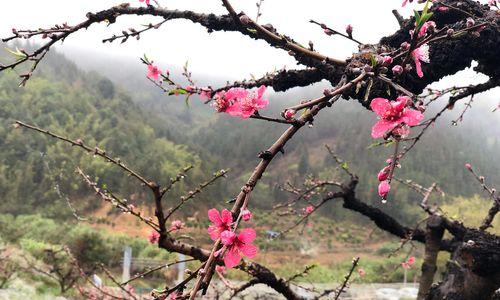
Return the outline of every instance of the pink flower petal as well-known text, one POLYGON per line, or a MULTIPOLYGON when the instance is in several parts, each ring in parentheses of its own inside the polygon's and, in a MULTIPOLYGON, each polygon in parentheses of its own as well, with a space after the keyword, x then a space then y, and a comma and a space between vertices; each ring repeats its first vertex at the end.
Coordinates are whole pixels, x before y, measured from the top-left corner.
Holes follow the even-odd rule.
POLYGON ((209 219, 214 225, 218 226, 222 225, 223 222, 220 215, 218 210, 214 208, 213 208, 209 210, 208 211, 208 215, 209 219))
POLYGON ((224 224, 228 224, 232 223, 233 219, 232 214, 229 210, 225 209, 223 209, 221 213, 221 219, 224 224))
POLYGON ((208 234, 209 234, 211 239, 214 241, 218 239, 220 235, 220 231, 218 226, 210 225, 208 228, 208 234))
POLYGON ((223 231, 220 235, 221 241, 224 245, 229 246, 233 245, 235 241, 236 237, 236 235, 234 232, 226 230, 227 231, 223 231))
POLYGON ((261 99, 266 90, 266 86, 264 85, 262 85, 258 88, 257 93, 257 98, 260 99, 261 99))
POLYGON ((386 111, 391 109, 390 101, 384 98, 376 98, 372 100, 370 104, 370 107, 378 116, 382 117, 385 115, 386 111))
POLYGON ((413 109, 407 108, 403 114, 402 117, 403 122, 410 126, 415 126, 419 124, 424 118, 424 115, 419 111, 413 109))
POLYGON ((245 244, 241 246, 240 245, 239 249, 243 255, 249 258, 254 258, 258 251, 258 249, 255 245, 251 244, 245 244))
POLYGON ((379 138, 384 136, 384 134, 390 131, 396 127, 401 121, 402 120, 394 121, 380 120, 372 127, 372 131, 371 134, 373 138, 379 138))
POLYGON ((243 229, 238 236, 238 239, 242 242, 247 244, 251 244, 255 239, 256 237, 256 233, 254 229, 250 228, 245 228, 247 229, 243 229))
POLYGON ((226 267, 228 268, 232 268, 236 266, 240 263, 241 259, 241 257, 236 247, 231 247, 229 251, 225 254, 224 261, 226 267))

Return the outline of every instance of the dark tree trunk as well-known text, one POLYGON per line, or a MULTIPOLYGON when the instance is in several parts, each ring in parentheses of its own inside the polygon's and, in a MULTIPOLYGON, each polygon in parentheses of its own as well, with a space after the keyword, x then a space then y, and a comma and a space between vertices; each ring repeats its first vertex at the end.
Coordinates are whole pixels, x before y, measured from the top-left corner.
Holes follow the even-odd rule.
POLYGON ((499 295, 495 292, 500 288, 500 237, 479 231, 470 229, 465 234, 452 254, 450 260, 447 264, 447 270, 444 280, 431 288, 426 299, 431 300, 445 299, 450 300, 475 300, 500 299, 499 295))

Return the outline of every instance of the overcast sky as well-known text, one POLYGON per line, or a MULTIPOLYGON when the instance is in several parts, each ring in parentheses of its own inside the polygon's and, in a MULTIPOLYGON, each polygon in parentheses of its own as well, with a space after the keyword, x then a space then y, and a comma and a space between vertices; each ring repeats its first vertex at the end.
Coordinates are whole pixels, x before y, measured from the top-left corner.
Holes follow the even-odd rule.
MULTIPOLYGON (((159 30, 144 34, 139 42, 132 39, 122 46, 119 42, 102 44, 101 40, 129 27, 140 28, 140 24, 148 24, 156 19, 141 17, 127 16, 119 19, 117 23, 109 27, 104 24, 93 25, 90 29, 71 36, 61 45, 56 47, 63 52, 67 49, 80 49, 94 53, 105 53, 109 55, 131 57, 131 63, 140 63, 137 59, 145 53, 156 61, 171 65, 181 65, 188 59, 192 71, 230 79, 237 78, 248 78, 249 74, 260 75, 268 71, 285 66, 292 68, 296 67, 294 60, 283 51, 269 47, 265 42, 253 40, 238 33, 215 32, 209 35, 203 27, 184 20, 169 21, 159 30)), ((365 43, 376 43, 381 37, 397 30, 398 25, 390 10, 397 9, 405 16, 412 14, 412 9, 421 6, 415 2, 402 9, 400 0, 264 0, 262 7, 263 14, 259 23, 271 23, 281 32, 289 35, 299 42, 306 45, 311 39, 319 51, 331 57, 346 58, 357 49, 355 44, 340 37, 326 37, 318 27, 308 22, 311 18, 326 23, 331 27, 341 30, 348 24, 353 24, 355 37, 365 43)), ((86 12, 96 12, 124 2, 119 0, 25 0, 23 1, 2 1, 0 12, 0 37, 9 36, 12 27, 20 29, 46 27, 67 22, 71 25, 84 21, 86 12)), ((219 0, 159 0, 160 4, 170 9, 188 9, 200 12, 226 13, 219 0)), ((256 0, 232 0, 233 5, 237 11, 244 11, 254 19, 256 12, 256 0)), ((465 83, 481 82, 486 79, 470 71, 460 76, 460 82, 465 83)), ((131 5, 136 6, 145 5, 137 0, 131 0, 131 5)), ((458 84, 455 79, 447 79, 446 83, 452 82, 458 84)))
MULTIPOLYGON (((113 45, 100 43, 102 39, 129 27, 137 28, 141 24, 146 24, 155 18, 146 19, 142 17, 122 17, 118 23, 107 29, 104 24, 93 25, 88 32, 82 32, 67 39, 63 48, 83 48, 93 51, 138 57, 145 53, 154 58, 170 64, 181 64, 188 59, 193 69, 206 73, 229 74, 233 76, 248 76, 249 73, 260 74, 282 66, 295 67, 294 60, 281 50, 272 49, 263 42, 243 37, 238 33, 217 33, 207 34, 206 30, 200 26, 183 20, 170 21, 158 32, 151 32, 143 35, 140 41, 131 40, 124 46, 118 42, 113 45)), ((368 43, 376 42, 383 36, 395 31, 398 25, 391 12, 396 7, 404 14, 411 14, 411 5, 401 10, 401 0, 306 0, 264 0, 262 7, 263 14, 260 23, 271 23, 281 32, 289 35, 306 46, 311 39, 319 51, 332 57, 345 58, 358 48, 355 44, 339 37, 327 38, 317 26, 307 22, 310 18, 326 23, 333 28, 343 29, 349 22, 353 25, 356 38, 368 43)), ((96 12, 127 1, 113 0, 26 0, 22 1, 2 1, 0 13, 0 36, 4 37, 10 34, 11 28, 34 28, 51 26, 66 21, 71 25, 84 20, 86 12, 96 12)), ((159 0, 160 4, 170 9, 188 9, 200 12, 226 13, 219 0, 159 0)), ((256 0, 233 0, 232 2, 237 11, 244 11, 254 19, 256 12, 256 0)), ((136 6, 145 5, 137 0, 131 0, 131 5, 136 6)))

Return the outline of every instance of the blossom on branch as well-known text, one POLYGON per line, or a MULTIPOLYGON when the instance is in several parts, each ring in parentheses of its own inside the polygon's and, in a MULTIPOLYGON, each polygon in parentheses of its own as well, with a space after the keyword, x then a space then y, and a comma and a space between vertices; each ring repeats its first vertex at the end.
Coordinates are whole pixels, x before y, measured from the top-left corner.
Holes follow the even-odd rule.
POLYGON ((148 237, 148 239, 149 243, 153 244, 157 244, 159 242, 160 234, 156 231, 152 231, 148 237))
POLYGON ((144 2, 147 4, 145 5, 150 5, 150 1, 152 0, 139 0, 139 2, 144 2))
POLYGON ((214 208, 208 211, 209 220, 213 223, 208 228, 208 232, 212 240, 216 240, 221 237, 221 233, 225 231, 231 230, 231 226, 233 221, 232 213, 227 209, 223 209, 221 213, 216 209, 214 208))
MULTIPOLYGON (((377 98, 373 99, 370 105, 371 109, 381 118, 372 128, 371 134, 373 138, 379 138, 384 136, 385 134, 394 130, 398 127, 405 125, 413 126, 417 125, 422 121, 424 117, 422 113, 416 110, 407 107, 409 97, 401 96, 392 102, 384 98, 377 98)), ((403 129, 401 129, 395 132, 401 134, 403 129)))
POLYGON ((173 220, 171 224, 170 231, 178 231, 182 229, 183 227, 184 229, 185 223, 179 220, 173 220))
POLYGON ((421 78, 424 76, 421 65, 421 62, 429 63, 430 62, 429 55, 429 44, 425 44, 412 51, 412 57, 415 63, 416 71, 418 76, 421 78))
POLYGON ((148 72, 147 77, 153 80, 158 80, 160 75, 162 74, 162 71, 156 66, 152 64, 149 64, 148 67, 148 72))
POLYGON ((269 100, 263 98, 263 94, 265 93, 266 87, 263 85, 258 88, 256 93, 240 88, 232 88, 226 92, 226 97, 234 101, 234 102, 231 106, 227 108, 225 112, 233 116, 237 116, 245 119, 250 117, 252 115, 258 110, 264 108, 269 104, 269 100))
POLYGON ((404 269, 408 269, 412 267, 411 266, 415 263, 415 257, 413 256, 409 258, 408 259, 406 262, 402 262, 401 264, 404 269))
POLYGON ((386 198, 391 188, 391 187, 388 181, 385 180, 385 181, 380 182, 379 186, 378 187, 378 192, 379 196, 383 198, 384 199, 386 198))
POLYGON ((232 88, 227 91, 218 92, 215 96, 214 102, 212 106, 219 112, 224 112, 234 116, 240 117, 245 119, 248 118, 258 110, 267 106, 270 102, 266 99, 263 99, 263 94, 265 93, 266 87, 263 85, 258 88, 256 93, 247 90, 243 88, 232 88))
POLYGON ((251 212, 251 211, 246 208, 245 209, 241 211, 241 215, 243 220, 245 221, 249 221, 252 217, 253 216, 251 212))
POLYGON ((314 206, 310 205, 304 208, 305 215, 306 214, 311 214, 314 210, 315 209, 314 206))
POLYGON ((248 228, 242 230, 240 234, 236 235, 233 231, 225 231, 221 233, 221 240, 224 245, 229 248, 224 257, 224 263, 227 268, 232 268, 236 266, 240 263, 242 256, 245 256, 249 258, 253 258, 258 253, 258 249, 253 243, 256 237, 256 233, 254 229, 248 228))

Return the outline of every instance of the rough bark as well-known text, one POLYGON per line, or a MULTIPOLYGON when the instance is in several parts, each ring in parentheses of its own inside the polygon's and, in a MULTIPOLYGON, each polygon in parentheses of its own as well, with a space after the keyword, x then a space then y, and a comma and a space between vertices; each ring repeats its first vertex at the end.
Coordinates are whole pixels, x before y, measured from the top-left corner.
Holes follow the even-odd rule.
POLYGON ((433 282, 437 267, 436 263, 440 248, 441 242, 444 232, 444 228, 442 225, 442 218, 435 215, 431 216, 427 222, 427 226, 425 244, 425 252, 424 261, 421 267, 421 275, 417 300, 424 299, 431 286, 433 282))

